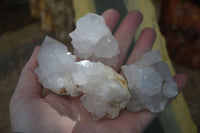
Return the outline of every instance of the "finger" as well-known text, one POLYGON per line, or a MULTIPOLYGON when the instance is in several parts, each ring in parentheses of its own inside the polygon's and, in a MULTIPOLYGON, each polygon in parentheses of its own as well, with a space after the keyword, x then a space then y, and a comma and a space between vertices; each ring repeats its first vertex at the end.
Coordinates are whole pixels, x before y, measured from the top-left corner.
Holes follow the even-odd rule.
POLYGON ((37 56, 40 49, 40 46, 36 46, 34 49, 34 50, 30 58, 26 64, 23 70, 26 70, 33 71, 37 68, 38 64, 37 56))
MULTIPOLYGON (((148 28, 144 30, 143 31, 140 36, 137 43, 136 44, 133 51, 130 56, 126 64, 128 65, 131 64, 141 58, 142 55, 147 52, 150 51, 156 38, 156 34, 155 31, 149 28, 148 28)), ((158 113, 153 113, 147 110, 145 110, 135 113, 125 112, 124 114, 125 120, 126 118, 129 122, 130 123, 135 121, 136 118, 137 120, 137 122, 140 127, 141 131, 144 131, 151 122, 157 117, 158 113)), ((179 92, 182 90, 185 85, 187 81, 187 79, 185 75, 183 74, 176 74, 178 75, 174 76, 174 80, 176 81, 178 88, 179 92)))
POLYGON ((18 84, 16 88, 15 94, 18 95, 23 95, 21 94, 28 96, 34 96, 41 97, 42 93, 42 88, 40 84, 38 83, 38 79, 35 73, 34 72, 34 71, 38 65, 37 58, 38 53, 40 48, 38 45, 37 48, 36 46, 32 54, 32 55, 27 63, 23 69, 21 74, 20 77, 18 84))
POLYGON ((104 19, 106 24, 109 28, 112 32, 113 30, 117 24, 118 20, 119 20, 120 16, 117 10, 113 9, 109 9, 105 11, 102 15, 104 19))
POLYGON ((153 29, 149 28, 147 28, 143 30, 133 50, 126 63, 126 65, 132 64, 134 62, 141 58, 143 54, 151 50, 154 42, 156 38, 156 33, 153 29))
POLYGON ((123 64, 126 57, 126 54, 134 37, 136 31, 142 21, 143 18, 141 13, 138 11, 133 11, 129 13, 128 13, 123 20, 116 31, 114 35, 119 44, 119 48, 120 52, 119 57, 119 62, 116 69, 119 70, 122 64, 123 64))
POLYGON ((187 82, 187 78, 185 74, 176 74, 174 77, 174 79, 177 84, 179 93, 182 91, 185 86, 187 82))

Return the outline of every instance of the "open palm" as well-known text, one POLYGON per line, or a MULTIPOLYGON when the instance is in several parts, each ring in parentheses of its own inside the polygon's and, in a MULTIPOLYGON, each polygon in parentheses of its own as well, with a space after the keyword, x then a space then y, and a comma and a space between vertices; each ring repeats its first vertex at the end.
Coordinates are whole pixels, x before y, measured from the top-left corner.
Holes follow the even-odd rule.
MULTIPOLYGON (((38 52, 41 47, 36 47, 30 59, 24 68, 22 72, 17 86, 12 98, 10 102, 10 109, 11 123, 13 131, 24 132, 49 132, 47 133, 54 132, 66 132, 97 133, 133 133, 139 133, 143 131, 152 121, 157 115, 146 110, 136 113, 131 113, 126 110, 122 110, 119 117, 113 120, 107 119, 105 118, 99 121, 93 121, 90 115, 83 106, 79 98, 73 98, 66 96, 59 96, 53 93, 49 93, 42 98, 42 86, 38 82, 34 70, 38 66, 37 57, 38 52)), ((121 66, 124 62, 126 55, 135 33, 138 27, 142 20, 142 14, 136 11, 129 12, 127 15, 119 26, 114 35, 119 43, 120 53, 119 58, 119 62, 115 70, 119 72, 121 66)), ((133 51, 125 64, 130 64, 137 60, 146 52, 151 50, 153 44, 156 37, 155 31, 149 28, 143 30, 137 42, 133 51)), ((115 10, 109 9, 102 14, 108 27, 109 27, 112 32, 117 23, 119 18, 119 13, 115 10)), ((186 82, 186 77, 182 74, 177 74, 174 78, 178 85, 179 91, 183 88, 186 82)))

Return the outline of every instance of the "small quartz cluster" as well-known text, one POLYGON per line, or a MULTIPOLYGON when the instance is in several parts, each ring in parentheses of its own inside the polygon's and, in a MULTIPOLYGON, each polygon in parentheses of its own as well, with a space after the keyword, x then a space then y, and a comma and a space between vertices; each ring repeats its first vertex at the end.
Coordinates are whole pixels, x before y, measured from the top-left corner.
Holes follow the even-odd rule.
POLYGON ((107 26, 106 25, 103 17, 93 13, 89 13, 79 19, 76 24, 76 29, 72 32, 69 34, 72 39, 72 44, 74 48, 74 52, 76 56, 82 59, 88 59, 92 61, 100 61, 105 64, 111 66, 116 66, 118 60, 117 56, 119 53, 118 43, 107 26))
POLYGON ((81 92, 83 92, 83 96, 80 98, 84 106, 94 117, 97 120, 105 116, 108 118, 115 118, 118 116, 121 109, 125 108, 128 103, 130 99, 130 95, 126 81, 122 76, 117 73, 110 67, 106 66, 103 64, 99 62, 95 63, 96 62, 91 62, 87 60, 86 60, 81 61, 76 63, 78 64, 74 67, 76 71, 72 74, 73 76, 74 83, 78 85, 81 92))
POLYGON ((93 116, 94 120, 99 120, 105 116, 108 118, 113 118, 117 117, 121 109, 125 108, 130 98, 130 93, 129 93, 126 81, 122 76, 117 73, 110 67, 105 65, 100 62, 92 62, 88 60, 83 60, 76 63, 76 57, 69 52, 68 51, 66 46, 55 40, 49 37, 46 37, 43 43, 38 55, 38 59, 39 67, 35 71, 39 78, 39 82, 42 83, 43 87, 49 89, 58 94, 65 95, 71 95, 72 97, 77 96, 81 94, 81 100, 84 106, 93 116))
POLYGON ((125 76, 128 82, 128 86, 130 90, 131 94, 131 99, 127 107, 127 109, 133 112, 137 112, 141 110, 146 109, 150 110, 152 112, 160 112, 164 110, 168 103, 169 99, 174 97, 179 94, 178 93, 177 85, 173 78, 172 79, 171 73, 167 64, 162 61, 160 53, 157 49, 154 51, 145 53, 140 60, 135 63, 128 66, 123 66, 122 69, 123 73, 125 76))
POLYGON ((69 94, 72 96, 77 96, 78 94, 78 90, 77 86, 73 83, 72 74, 74 68, 76 57, 70 53, 68 51, 66 46, 65 46, 61 43, 49 37, 46 37, 42 45, 38 54, 38 60, 39 66, 35 71, 39 79, 38 79, 41 84, 42 82, 43 87, 46 88, 50 89, 54 92, 58 94, 63 94, 61 95, 69 94))
POLYGON ((76 30, 69 34, 72 38, 72 43, 75 50, 75 55, 72 55, 63 44, 49 37, 46 37, 42 45, 38 55, 38 61, 39 65, 35 72, 44 88, 47 88, 58 94, 62 95, 79 96, 84 106, 92 115, 95 120, 98 120, 104 117, 115 119, 119 114, 120 110, 126 107, 129 111, 136 112, 147 109, 153 112, 160 112, 164 110, 168 103, 169 99, 175 97, 178 93, 177 85, 171 75, 168 65, 162 61, 160 52, 157 50, 144 54, 140 60, 130 65, 122 66, 123 77, 125 75, 126 80, 109 66, 115 66, 118 60, 117 56, 119 53, 118 43, 106 25, 102 16, 91 13, 89 13, 78 20, 76 30), (76 56, 82 61, 76 61, 76 56))

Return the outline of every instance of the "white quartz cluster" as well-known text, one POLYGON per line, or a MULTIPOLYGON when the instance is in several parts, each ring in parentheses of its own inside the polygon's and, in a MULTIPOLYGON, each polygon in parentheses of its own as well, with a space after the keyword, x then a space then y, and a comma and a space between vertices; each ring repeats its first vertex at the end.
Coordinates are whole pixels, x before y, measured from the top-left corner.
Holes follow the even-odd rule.
POLYGON ((109 118, 113 118, 117 117, 121 109, 125 108, 130 98, 130 94, 127 86, 126 81, 122 76, 117 73, 110 67, 106 66, 100 62, 92 62, 87 60, 83 60, 79 62, 75 61, 76 57, 67 51, 67 47, 55 40, 50 38, 51 37, 46 37, 39 52, 38 57, 38 61, 39 65, 35 72, 39 76, 39 81, 44 87, 49 89, 58 94, 65 95, 77 96, 81 94, 81 100, 85 108, 93 115, 94 119, 98 120, 105 116, 109 118))
POLYGON ((171 75, 171 73, 167 64, 163 62, 162 61, 160 53, 158 50, 154 50, 156 51, 148 52, 143 55, 142 59, 141 59, 137 62, 128 66, 124 66, 123 65, 122 70, 128 82, 128 86, 130 90, 131 94, 131 99, 127 107, 128 110, 135 112, 137 112, 144 109, 147 109, 153 112, 160 112, 164 110, 169 101, 169 99, 175 97, 178 93, 177 85, 173 79, 171 75))
POLYGON ((103 17, 93 13, 89 13, 79 19, 76 24, 76 29, 72 32, 69 34, 72 39, 72 44, 74 48, 74 52, 79 58, 84 59, 88 59, 92 61, 100 61, 107 65, 111 66, 115 66, 117 64, 118 60, 117 56, 119 53, 118 43, 107 26, 106 25, 103 17))
POLYGON ((105 116, 108 118, 112 118, 112 119, 118 116, 120 110, 126 107, 127 104, 130 99, 130 94, 127 87, 126 80, 112 69, 111 67, 106 66, 99 62, 95 63, 87 60, 84 60, 76 63, 78 64, 74 67, 76 71, 71 75, 73 75, 73 79, 75 84, 79 85, 79 89, 82 93, 83 91, 83 96, 81 98, 81 102, 82 100, 84 106, 97 120, 105 116))
POLYGON ((78 94, 78 89, 76 85, 74 83, 72 77, 72 72, 74 68, 76 57, 70 53, 68 52, 67 47, 62 44, 59 42, 49 37, 46 37, 42 45, 38 54, 38 60, 39 66, 35 71, 35 72, 39 78, 39 82, 42 83, 43 87, 46 88, 50 89, 54 92, 58 94, 62 94, 64 95, 67 93, 71 95, 72 96, 77 96, 78 94))

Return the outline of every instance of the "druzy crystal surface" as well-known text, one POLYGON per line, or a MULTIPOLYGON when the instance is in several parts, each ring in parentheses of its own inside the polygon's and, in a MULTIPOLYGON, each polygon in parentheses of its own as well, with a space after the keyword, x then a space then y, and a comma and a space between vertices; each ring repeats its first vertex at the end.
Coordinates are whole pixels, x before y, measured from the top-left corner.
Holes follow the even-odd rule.
POLYGON ((35 71, 39 79, 38 79, 41 84, 42 82, 43 87, 46 88, 50 89, 54 92, 58 94, 64 94, 62 95, 68 94, 74 96, 78 95, 78 89, 74 83, 73 82, 72 77, 72 73, 74 66, 76 57, 70 53, 68 52, 67 47, 62 44, 59 42, 49 37, 46 37, 42 45, 38 54, 38 60, 39 66, 35 71))
POLYGON ((129 103, 128 104, 127 109, 134 112, 137 112, 141 110, 146 109, 150 110, 152 112, 160 112, 164 110, 170 98, 171 98, 175 97, 178 93, 177 85, 173 79, 169 68, 167 64, 163 62, 162 61, 160 53, 158 50, 154 50, 156 51, 148 52, 143 55, 141 59, 135 63, 128 66, 123 66, 122 69, 123 73, 125 76, 128 82, 128 86, 130 90, 131 94, 131 99, 129 103))
POLYGON ((99 62, 95 63, 96 62, 91 62, 87 60, 82 60, 84 61, 77 62, 76 68, 76 70, 73 74, 72 73, 74 82, 79 86, 79 90, 84 93, 83 94, 80 98, 84 106, 94 117, 97 120, 105 116, 108 118, 112 118, 112 119, 118 116, 121 109, 125 108, 127 104, 130 99, 130 94, 128 90, 127 84, 125 79, 114 71, 111 67, 106 66, 103 64, 99 62))
POLYGON ((72 39, 72 44, 74 48, 74 52, 79 58, 84 59, 88 59, 92 61, 100 61, 107 65, 111 66, 115 66, 117 64, 118 60, 117 56, 119 53, 118 43, 107 26, 106 25, 103 17, 93 13, 89 13, 79 19, 76 24, 76 29, 72 32, 69 34, 72 39))
POLYGON ((130 98, 130 93, 129 93, 126 81, 122 76, 117 73, 110 67, 105 65, 100 62, 92 62, 88 60, 84 60, 77 62, 75 61, 76 57, 67 51, 67 47, 55 40, 50 38, 51 37, 46 37, 42 45, 38 55, 38 61, 39 65, 35 72, 38 75, 39 81, 44 87, 49 89, 58 94, 66 95, 77 96, 81 94, 81 100, 84 106, 92 115, 95 120, 98 120, 104 117, 113 118, 117 117, 121 109, 125 108, 130 98))

